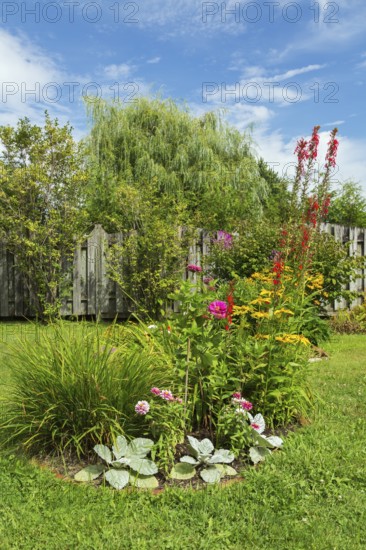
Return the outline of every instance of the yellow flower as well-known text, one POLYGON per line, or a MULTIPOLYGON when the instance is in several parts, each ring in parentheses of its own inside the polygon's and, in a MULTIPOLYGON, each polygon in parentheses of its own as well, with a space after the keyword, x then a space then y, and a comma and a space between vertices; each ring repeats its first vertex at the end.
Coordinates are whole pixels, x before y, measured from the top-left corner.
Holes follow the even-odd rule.
POLYGON ((291 315, 295 315, 293 314, 295 313, 290 310, 285 308, 281 308, 277 310, 274 313, 274 315, 281 315, 283 313, 291 315))
POLYGON ((273 291, 267 290, 269 289, 262 289, 260 293, 261 296, 271 296, 273 295, 273 291))
POLYGON ((258 311, 251 314, 251 317, 258 319, 265 318, 269 318, 269 313, 267 312, 262 312, 258 311))
POLYGON ((248 306, 242 305, 244 306, 234 306, 233 309, 233 315, 244 315, 253 309, 248 306))
POLYGON ((271 301, 267 298, 259 297, 250 302, 250 304, 254 305, 257 304, 269 304, 270 302, 271 301))
POLYGON ((255 335, 255 338, 260 339, 268 339, 271 337, 267 334, 259 334, 259 333, 255 335))
POLYGON ((294 344, 301 343, 305 345, 310 345, 310 341, 305 337, 303 335, 291 334, 283 334, 285 335, 275 337, 276 340, 283 343, 294 344))

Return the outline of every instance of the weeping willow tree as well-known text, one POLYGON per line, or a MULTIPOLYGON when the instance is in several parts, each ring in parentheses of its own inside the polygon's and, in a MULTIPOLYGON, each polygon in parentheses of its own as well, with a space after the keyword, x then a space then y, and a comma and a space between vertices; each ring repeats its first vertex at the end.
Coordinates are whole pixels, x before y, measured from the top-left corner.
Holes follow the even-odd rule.
POLYGON ((251 151, 250 137, 227 125, 219 114, 210 112, 199 118, 193 117, 187 108, 180 107, 171 100, 141 98, 128 106, 119 103, 100 100, 87 103, 87 109, 91 124, 91 131, 84 144, 91 175, 89 190, 89 211, 93 222, 102 224, 109 231, 137 228, 139 221, 138 197, 141 197, 141 189, 148 187, 153 190, 154 197, 168 197, 186 211, 186 220, 208 229, 223 228, 230 230, 235 228, 239 220, 260 216, 262 204, 267 191, 266 182, 261 178, 258 165, 251 151))

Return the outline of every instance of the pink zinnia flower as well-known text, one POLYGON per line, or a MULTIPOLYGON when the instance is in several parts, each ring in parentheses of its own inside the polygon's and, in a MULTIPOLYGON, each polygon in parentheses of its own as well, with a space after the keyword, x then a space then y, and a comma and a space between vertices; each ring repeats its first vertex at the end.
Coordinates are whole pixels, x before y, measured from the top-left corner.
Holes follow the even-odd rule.
POLYGON ((226 317, 227 313, 228 306, 226 302, 217 300, 212 302, 208 305, 208 310, 215 318, 219 319, 223 319, 226 317))
POLYGON ((241 393, 239 392, 235 392, 232 394, 232 398, 235 399, 241 399, 241 393))
POLYGON ((160 395, 160 389, 156 387, 152 387, 150 391, 155 395, 160 395))
POLYGON ((161 398, 168 401, 174 401, 175 399, 171 391, 169 390, 161 390, 159 395, 160 395, 161 398))
POLYGON ((139 401, 138 401, 135 407, 135 411, 136 413, 141 415, 145 415, 149 412, 150 408, 150 406, 148 402, 143 400, 139 401))
POLYGON ((246 410, 248 411, 252 409, 253 407, 252 403, 244 399, 241 399, 240 402, 241 407, 246 410))
POLYGON ((202 271, 202 267, 192 264, 189 264, 187 267, 187 270, 193 272, 200 272, 202 271))

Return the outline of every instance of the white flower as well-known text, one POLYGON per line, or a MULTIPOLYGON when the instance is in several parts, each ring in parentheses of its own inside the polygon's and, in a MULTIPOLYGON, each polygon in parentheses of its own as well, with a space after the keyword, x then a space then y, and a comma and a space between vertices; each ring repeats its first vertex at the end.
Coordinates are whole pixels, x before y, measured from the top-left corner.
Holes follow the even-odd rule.
POLYGON ((152 324, 147 327, 149 329, 154 329, 158 328, 157 325, 152 324))
POLYGON ((248 415, 252 428, 255 429, 260 435, 265 429, 265 422, 263 417, 260 413, 254 416, 254 418, 248 411, 248 415))

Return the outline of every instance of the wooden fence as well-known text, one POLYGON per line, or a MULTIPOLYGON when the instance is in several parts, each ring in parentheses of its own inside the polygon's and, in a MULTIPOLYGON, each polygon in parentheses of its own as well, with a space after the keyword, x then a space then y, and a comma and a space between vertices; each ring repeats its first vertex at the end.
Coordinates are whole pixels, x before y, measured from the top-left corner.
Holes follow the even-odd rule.
MULTIPOLYGON (((63 302, 60 315, 89 316, 100 315, 101 318, 110 319, 116 317, 125 318, 129 315, 128 304, 119 286, 107 277, 107 256, 109 247, 115 243, 122 242, 123 238, 122 234, 107 234, 99 224, 86 239, 83 244, 78 245, 75 251, 71 277, 72 288, 70 294, 63 302)), ((33 300, 24 282, 23 278, 17 269, 14 257, 6 250, 4 245, 0 245, 0 318, 31 318, 33 300)), ((350 253, 365 256, 366 229, 350 228, 329 224, 323 224, 322 230, 332 234, 336 240, 343 242, 351 242, 350 253)), ((208 253, 210 242, 209 236, 202 230, 197 230, 197 237, 187 252, 187 263, 201 265, 202 256, 208 253)), ((365 272, 360 273, 360 278, 349 284, 349 290, 365 291, 366 286, 365 272)), ((344 308, 348 305, 343 299, 333 305, 333 310, 344 308)), ((197 274, 191 273, 184 273, 183 278, 195 279, 197 274)), ((352 305, 360 302, 358 298, 352 305)))

